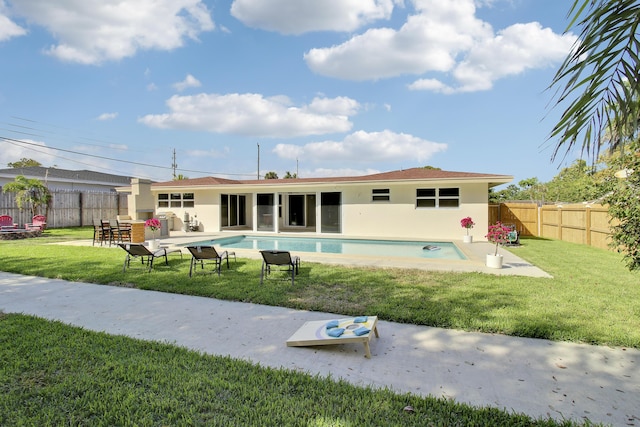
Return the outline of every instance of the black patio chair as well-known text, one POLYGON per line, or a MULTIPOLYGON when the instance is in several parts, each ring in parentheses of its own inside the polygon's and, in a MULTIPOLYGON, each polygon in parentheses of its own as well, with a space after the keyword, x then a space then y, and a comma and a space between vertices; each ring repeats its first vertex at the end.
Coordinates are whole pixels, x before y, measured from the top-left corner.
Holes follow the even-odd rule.
POLYGON ((294 285, 295 277, 299 272, 300 257, 291 255, 289 251, 268 250, 260 251, 263 259, 261 273, 260 284, 262 284, 265 276, 270 274, 272 266, 279 267, 285 267, 285 270, 280 269, 280 271, 287 271, 291 273, 291 284, 294 285))
POLYGON ((161 248, 152 252, 147 247, 142 244, 136 243, 120 243, 119 246, 127 252, 123 267, 123 273, 130 265, 130 260, 133 258, 139 258, 144 266, 146 261, 148 273, 152 270, 153 264, 155 258, 165 258, 165 264, 168 265, 168 253, 180 251, 177 249, 169 250, 166 248, 161 248))
POLYGON ((193 272, 198 262, 199 262, 202 269, 204 269, 204 263, 209 262, 214 264, 214 269, 220 277, 222 262, 226 259, 227 269, 229 269, 229 256, 233 255, 235 259, 235 253, 233 252, 224 251, 220 253, 216 250, 214 246, 189 246, 187 248, 192 255, 191 263, 190 264, 189 277, 192 277, 193 272))

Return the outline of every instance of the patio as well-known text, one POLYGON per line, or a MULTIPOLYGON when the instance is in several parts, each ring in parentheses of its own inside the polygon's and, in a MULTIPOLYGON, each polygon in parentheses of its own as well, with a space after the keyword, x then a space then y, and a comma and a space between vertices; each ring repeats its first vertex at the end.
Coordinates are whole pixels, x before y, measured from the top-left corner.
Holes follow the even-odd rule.
MULTIPOLYGON (((388 268, 396 268, 459 272, 479 272, 487 274, 510 276, 523 276, 553 278, 549 274, 517 256, 517 247, 508 249, 500 248, 499 253, 504 256, 503 269, 488 268, 485 264, 485 256, 495 250, 494 244, 485 242, 464 243, 460 240, 454 242, 468 259, 464 260, 436 260, 420 258, 411 258, 380 256, 364 256, 304 252, 299 254, 303 262, 313 262, 349 266, 370 266, 388 268)), ((224 237, 247 234, 246 232, 234 232, 215 233, 175 231, 170 231, 170 236, 160 239, 160 245, 172 248, 180 247, 186 255, 187 249, 179 245, 224 237)), ((260 259, 260 252, 256 250, 238 249, 233 249, 238 257, 253 259, 260 259)), ((92 239, 71 242, 57 243, 64 245, 92 246, 92 239)), ((318 237, 315 233, 297 233, 293 236, 318 237)), ((291 236, 285 233, 278 233, 280 237, 291 236)), ((353 235, 348 238, 358 238, 353 235)))

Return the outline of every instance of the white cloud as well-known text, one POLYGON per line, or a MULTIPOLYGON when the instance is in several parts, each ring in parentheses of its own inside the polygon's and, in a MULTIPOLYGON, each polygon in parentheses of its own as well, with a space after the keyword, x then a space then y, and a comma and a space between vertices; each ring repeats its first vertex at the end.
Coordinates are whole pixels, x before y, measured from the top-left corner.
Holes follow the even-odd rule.
POLYGON ((97 120, 104 121, 112 120, 116 118, 117 118, 118 114, 117 112, 113 113, 104 113, 99 116, 98 116, 97 120))
POLYGON ((495 80, 511 75, 522 73, 529 69, 541 68, 556 64, 568 54, 577 37, 570 34, 564 35, 557 34, 535 22, 510 26, 496 34, 490 24, 476 17, 476 8, 473 0, 414 0, 416 14, 410 15, 400 29, 384 28, 370 29, 341 44, 329 47, 311 49, 304 56, 309 68, 319 74, 347 80, 373 80, 408 75, 426 75, 408 86, 414 90, 428 90, 446 93, 483 90, 491 88, 495 80), (432 75, 439 74, 454 79, 449 85, 432 75))
POLYGON ((352 168, 337 168, 333 169, 325 168, 317 168, 315 169, 303 170, 299 172, 299 178, 312 177, 316 178, 319 177, 335 177, 356 176, 360 176, 376 174, 382 172, 381 170, 369 168, 358 169, 352 168))
POLYGON ((139 50, 170 50, 183 46, 185 38, 196 39, 201 32, 213 30, 214 25, 206 5, 200 0, 56 0, 12 0, 13 10, 31 23, 47 28, 59 42, 46 49, 47 53, 65 61, 87 64, 97 64, 133 56, 139 50))
POLYGON ((286 34, 300 34, 315 31, 353 31, 360 27, 376 20, 390 19, 395 3, 402 4, 396 0, 256 0, 234 0, 231 7, 231 14, 248 26, 286 34))
POLYGON ((52 165, 56 163, 56 151, 47 147, 44 142, 27 139, 20 139, 3 144, 3 167, 6 167, 6 163, 18 161, 23 158, 33 159, 39 162, 44 166, 52 165))
POLYGON ((208 150, 186 150, 186 154, 191 157, 198 158, 198 159, 205 158, 212 158, 216 159, 223 158, 228 154, 228 150, 220 151, 213 149, 208 150))
POLYGON ((308 105, 295 106, 288 97, 282 96, 266 98, 259 94, 228 94, 224 95, 203 93, 198 95, 188 96, 175 95, 166 101, 171 113, 144 116, 138 121, 152 127, 169 129, 181 129, 266 137, 296 137, 350 131, 352 124, 348 117, 355 114, 358 107, 357 102, 345 97, 332 98, 316 98, 308 105))
POLYGON ((0 42, 7 40, 11 38, 21 36, 26 34, 28 32, 26 30, 15 23, 7 16, 7 9, 4 1, 0 0, 0 42))
POLYGON ((188 88, 196 87, 200 87, 201 86, 201 82, 195 78, 195 77, 190 74, 188 74, 184 80, 180 82, 175 83, 173 86, 177 91, 181 92, 188 88))
POLYGON ((325 161, 340 162, 347 164, 360 163, 405 161, 407 160, 423 162, 429 159, 435 154, 446 150, 448 145, 441 143, 436 143, 403 133, 397 133, 387 130, 380 132, 373 132, 357 131, 347 136, 341 141, 326 141, 309 143, 302 146, 290 144, 277 144, 273 151, 281 158, 290 159, 305 159, 305 162, 321 162, 325 161))

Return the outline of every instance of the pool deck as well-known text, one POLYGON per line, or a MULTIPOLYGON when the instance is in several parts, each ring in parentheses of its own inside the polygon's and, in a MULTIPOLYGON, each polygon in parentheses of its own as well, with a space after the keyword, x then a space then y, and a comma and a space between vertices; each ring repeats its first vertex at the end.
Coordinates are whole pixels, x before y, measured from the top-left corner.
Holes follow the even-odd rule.
MULTIPOLYGON (((487 242, 464 243, 459 240, 454 242, 468 259, 464 260, 449 260, 387 256, 383 253, 378 256, 313 253, 309 252, 291 252, 301 257, 301 261, 350 266, 371 266, 389 268, 396 268, 417 269, 450 272, 477 272, 489 274, 508 276, 522 276, 548 278, 553 278, 550 274, 523 260, 517 256, 518 247, 504 248, 500 247, 499 252, 504 257, 502 270, 486 267, 485 262, 486 254, 493 253, 495 249, 494 245, 487 242)), ((230 232, 218 233, 171 231, 169 237, 160 238, 160 244, 171 248, 190 243, 237 235, 256 235, 255 233, 241 232, 230 232)), ((261 259, 260 251, 253 249, 227 249, 231 252, 235 252, 237 257, 256 259, 261 259)), ((260 236, 323 238, 314 233, 259 233, 260 236)), ((72 242, 66 242, 60 244, 92 246, 92 239, 72 242)), ((330 236, 334 238, 360 238, 355 236, 330 236)), ((368 237, 365 239, 385 240, 385 238, 368 237)), ((181 248, 186 255, 186 248, 181 248)))

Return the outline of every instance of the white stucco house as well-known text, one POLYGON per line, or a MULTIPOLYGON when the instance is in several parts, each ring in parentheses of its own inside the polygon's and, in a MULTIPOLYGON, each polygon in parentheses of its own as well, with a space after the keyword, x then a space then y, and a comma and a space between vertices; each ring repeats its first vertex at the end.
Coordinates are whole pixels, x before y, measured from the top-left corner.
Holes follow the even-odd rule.
POLYGON ((217 232, 244 230, 257 233, 300 232, 349 237, 458 240, 465 233, 459 222, 464 217, 471 216, 480 230, 475 237, 482 241, 488 222, 488 190, 495 186, 508 183, 513 180, 513 176, 478 173, 444 171, 425 168, 414 168, 363 176, 253 180, 237 180, 209 177, 154 183, 133 178, 131 187, 121 187, 118 191, 129 192, 128 211, 133 220, 144 220, 154 216, 166 215, 173 216, 173 230, 184 229, 185 214, 192 224, 196 221, 198 231, 217 232))

